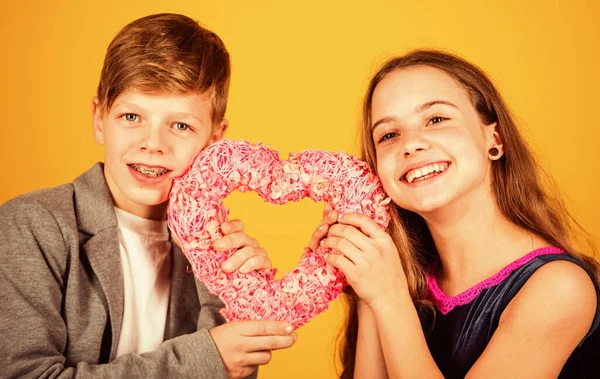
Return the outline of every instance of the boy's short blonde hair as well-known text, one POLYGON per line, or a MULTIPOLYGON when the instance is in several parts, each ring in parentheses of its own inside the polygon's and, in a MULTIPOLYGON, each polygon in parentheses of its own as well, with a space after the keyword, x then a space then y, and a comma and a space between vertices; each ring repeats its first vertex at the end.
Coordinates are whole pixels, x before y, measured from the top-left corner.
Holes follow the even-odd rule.
POLYGON ((231 70, 229 54, 223 42, 215 33, 202 27, 195 21, 187 16, 175 14, 155 14, 136 20, 125 26, 115 37, 110 44, 106 54, 98 88, 99 103, 105 110, 109 110, 118 96, 129 89, 133 89, 149 93, 169 92, 182 94, 189 93, 204 93, 210 95, 212 106, 212 121, 214 126, 224 118, 227 102, 231 70))

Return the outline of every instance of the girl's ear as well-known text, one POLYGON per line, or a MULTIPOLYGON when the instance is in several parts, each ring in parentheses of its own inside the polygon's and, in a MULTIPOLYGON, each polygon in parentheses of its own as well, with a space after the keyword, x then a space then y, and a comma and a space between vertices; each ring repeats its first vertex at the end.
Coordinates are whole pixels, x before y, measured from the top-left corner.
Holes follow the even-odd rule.
POLYGON ((98 98, 95 96, 92 100, 92 107, 93 125, 93 129, 94 135, 96 142, 102 145, 104 144, 103 123, 103 108, 99 102, 98 98))
POLYGON ((488 141, 488 153, 489 159, 493 160, 497 160, 504 155, 504 151, 503 146, 503 142, 499 134, 496 129, 498 123, 494 123, 486 126, 486 133, 488 141))

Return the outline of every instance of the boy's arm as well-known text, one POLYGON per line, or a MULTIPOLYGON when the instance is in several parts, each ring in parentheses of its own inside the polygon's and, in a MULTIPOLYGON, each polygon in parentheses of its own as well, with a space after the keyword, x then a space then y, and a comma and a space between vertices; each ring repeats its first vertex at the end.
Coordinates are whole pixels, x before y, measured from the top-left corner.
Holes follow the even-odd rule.
MULTIPOLYGON (((67 325, 62 315, 65 307, 63 293, 66 289, 68 253, 62 231, 52 214, 38 202, 31 199, 12 201, 0 206, 0 333, 4 337, 0 349, 0 365, 4 377, 92 378, 99 377, 155 378, 174 377, 218 378, 227 376, 208 330, 204 329, 192 334, 181 336, 164 342, 158 350, 140 355, 136 354, 125 355, 110 363, 97 365, 80 362, 74 367, 66 367, 67 358, 63 355, 68 343, 67 325)), ((97 341, 90 339, 90 349, 97 349, 103 336, 98 336, 97 341)))

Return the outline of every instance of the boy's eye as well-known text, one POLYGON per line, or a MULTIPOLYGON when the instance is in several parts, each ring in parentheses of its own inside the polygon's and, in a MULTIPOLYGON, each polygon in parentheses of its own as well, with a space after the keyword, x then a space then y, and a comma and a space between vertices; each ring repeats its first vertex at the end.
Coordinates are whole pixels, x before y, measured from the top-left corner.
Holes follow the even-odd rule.
POLYGON ((186 124, 178 122, 174 124, 175 129, 179 130, 180 131, 186 131, 190 129, 190 126, 186 124))
POLYGON ((128 113, 122 116, 127 120, 125 121, 133 122, 138 120, 138 115, 132 113, 128 113))
POLYGON ((390 132, 386 133, 379 138, 378 143, 385 142, 385 141, 395 137, 399 135, 398 133, 394 132, 390 132))
POLYGON ((444 121, 448 119, 447 118, 439 116, 435 116, 428 119, 428 125, 436 124, 444 121))

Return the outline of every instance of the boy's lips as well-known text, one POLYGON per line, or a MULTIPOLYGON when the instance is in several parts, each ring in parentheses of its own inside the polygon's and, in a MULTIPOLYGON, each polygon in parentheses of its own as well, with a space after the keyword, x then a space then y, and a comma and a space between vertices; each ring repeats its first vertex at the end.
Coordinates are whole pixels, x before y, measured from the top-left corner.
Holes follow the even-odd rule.
POLYGON ((150 165, 146 165, 139 163, 131 163, 127 165, 134 170, 150 178, 154 178, 162 176, 167 173, 173 171, 162 166, 150 165))
POLYGON ((400 177, 400 180, 405 182, 409 184, 415 183, 415 182, 428 179, 438 175, 444 173, 451 164, 451 161, 431 161, 429 162, 418 162, 414 164, 410 165, 400 177))
POLYGON ((131 164, 127 164, 128 169, 131 175, 139 182, 145 185, 156 185, 166 181, 170 180, 171 175, 167 174, 173 171, 162 166, 151 166, 138 163, 133 163, 131 164))

